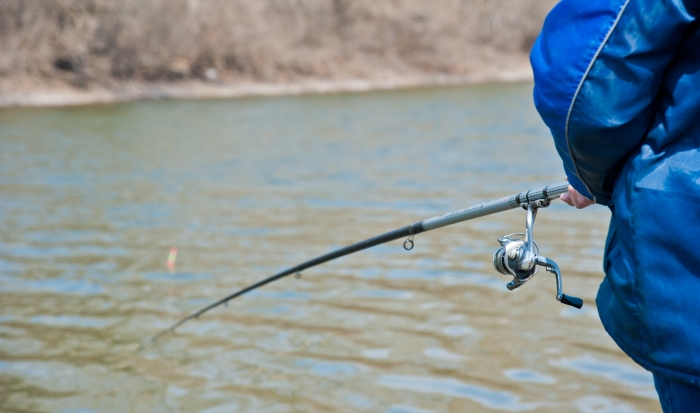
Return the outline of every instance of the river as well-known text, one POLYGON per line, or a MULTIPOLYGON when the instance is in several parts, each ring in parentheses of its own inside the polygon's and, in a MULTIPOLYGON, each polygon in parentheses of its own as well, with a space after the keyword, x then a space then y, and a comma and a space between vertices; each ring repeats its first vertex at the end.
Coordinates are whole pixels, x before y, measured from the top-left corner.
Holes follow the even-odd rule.
POLYGON ((601 262, 610 212, 598 205, 579 212, 557 201, 539 213, 534 233, 542 254, 556 261, 563 271, 564 292, 585 299, 582 310, 557 303, 553 275, 543 271, 516 292, 505 289, 508 278, 495 272, 490 262, 500 235, 524 231, 525 212, 515 210, 417 235, 414 249, 407 253, 399 240, 305 271, 300 279, 287 277, 202 316, 138 354, 138 343, 183 317, 237 289, 320 254, 423 219, 521 191, 563 181, 562 167, 547 131, 532 106, 530 83, 365 93, 201 101, 160 101, 86 107, 0 110, 0 411, 87 413, 100 412, 371 412, 394 413, 523 411, 601 413, 661 412, 650 374, 630 361, 607 336, 598 318, 594 300, 603 275, 601 262), (165 265, 172 247, 178 248, 173 265, 165 265))

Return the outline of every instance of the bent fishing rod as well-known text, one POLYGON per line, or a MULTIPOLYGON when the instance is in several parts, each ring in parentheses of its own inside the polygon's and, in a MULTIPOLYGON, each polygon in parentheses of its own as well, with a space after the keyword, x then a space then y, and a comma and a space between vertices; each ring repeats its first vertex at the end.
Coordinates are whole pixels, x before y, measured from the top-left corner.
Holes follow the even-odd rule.
POLYGON ((430 218, 342 248, 320 256, 287 269, 233 293, 186 317, 142 343, 138 351, 154 343, 159 339, 189 321, 197 318, 203 314, 240 296, 272 282, 292 274, 300 277, 301 271, 350 254, 405 237, 403 248, 409 250, 413 249, 415 235, 457 223, 521 207, 527 211, 526 220, 526 232, 509 234, 498 238, 500 247, 493 256, 493 266, 499 273, 514 277, 506 286, 509 291, 520 287, 535 275, 540 266, 555 275, 557 292, 556 299, 563 304, 579 308, 584 304, 580 298, 567 295, 562 292, 562 276, 558 265, 553 261, 539 254, 539 248, 533 238, 534 224, 538 209, 549 206, 551 201, 556 199, 568 189, 568 181, 542 187, 430 218), (522 241, 516 235, 524 236, 522 241))

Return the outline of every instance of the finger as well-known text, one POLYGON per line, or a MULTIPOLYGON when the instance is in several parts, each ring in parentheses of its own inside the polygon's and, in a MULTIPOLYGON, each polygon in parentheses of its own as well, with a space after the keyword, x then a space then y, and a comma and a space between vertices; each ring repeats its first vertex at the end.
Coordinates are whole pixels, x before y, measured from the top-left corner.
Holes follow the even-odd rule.
POLYGON ((568 192, 560 195, 560 199, 567 204, 571 206, 575 206, 574 205, 568 192))
POLYGON ((575 208, 580 209, 584 207, 580 200, 580 193, 570 185, 569 184, 568 190, 568 194, 571 200, 572 204, 572 206, 577 207, 575 208))
POLYGON ((593 202, 589 199, 581 194, 577 191, 573 197, 572 195, 572 201, 577 209, 582 209, 586 207, 591 205, 593 202))
POLYGON ((594 201, 590 199, 579 193, 577 193, 578 201, 579 201, 579 205, 581 205, 581 208, 584 208, 593 204, 594 204, 594 201))
POLYGON ((574 205, 575 205, 578 199, 577 196, 578 195, 578 191, 571 185, 569 185, 567 189, 567 193, 571 200, 574 205))

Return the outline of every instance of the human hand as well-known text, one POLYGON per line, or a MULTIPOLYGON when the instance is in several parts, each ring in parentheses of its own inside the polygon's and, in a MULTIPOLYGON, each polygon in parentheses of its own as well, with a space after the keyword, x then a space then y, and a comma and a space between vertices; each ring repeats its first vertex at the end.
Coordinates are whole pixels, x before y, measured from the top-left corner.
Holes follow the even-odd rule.
POLYGON ((589 199, 578 192, 573 186, 569 185, 568 188, 568 192, 564 193, 560 195, 560 199, 567 204, 574 207, 578 209, 582 209, 596 203, 594 201, 589 199))

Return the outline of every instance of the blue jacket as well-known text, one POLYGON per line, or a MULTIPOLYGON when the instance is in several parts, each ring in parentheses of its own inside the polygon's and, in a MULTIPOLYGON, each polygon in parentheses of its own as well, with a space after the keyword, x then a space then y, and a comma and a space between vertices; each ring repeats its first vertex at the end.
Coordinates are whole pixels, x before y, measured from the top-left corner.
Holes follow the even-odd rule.
POLYGON ((672 379, 683 380, 700 386, 700 24, 700 0, 562 0, 549 15, 531 53, 535 82, 534 98, 537 109, 550 129, 570 182, 578 191, 611 209, 612 216, 604 260, 605 277, 598 292, 597 305, 604 327, 621 348, 643 367, 672 379))

